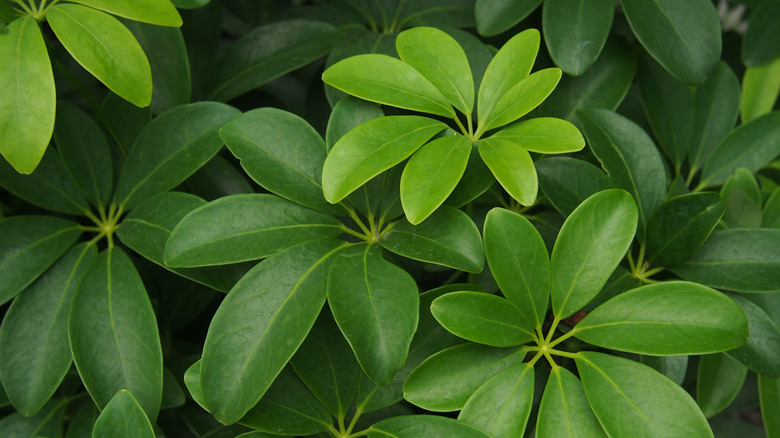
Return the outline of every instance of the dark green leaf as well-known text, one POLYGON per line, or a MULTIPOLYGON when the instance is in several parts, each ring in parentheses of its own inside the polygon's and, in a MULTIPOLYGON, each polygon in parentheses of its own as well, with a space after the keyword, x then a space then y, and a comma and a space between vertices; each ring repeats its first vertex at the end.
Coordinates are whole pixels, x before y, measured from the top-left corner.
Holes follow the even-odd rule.
POLYGON ((780 93, 780 57, 767 64, 757 67, 748 67, 743 76, 742 84, 741 117, 742 123, 746 123, 754 119, 770 112, 774 107, 780 93))
POLYGON ((369 428, 367 434, 368 438, 417 438, 421 437, 440 438, 489 438, 487 434, 480 429, 463 422, 441 416, 425 415, 410 415, 393 417, 376 423, 369 428))
POLYGON ((575 208, 587 198, 597 192, 611 188, 609 178, 601 169, 583 160, 567 157, 551 157, 537 161, 535 164, 539 180, 540 187, 547 198, 560 213, 565 217, 569 216, 575 208))
POLYGON ((255 188, 251 184, 245 173, 240 170, 229 160, 218 154, 215 156, 185 181, 186 186, 190 192, 199 196, 208 201, 211 201, 224 196, 239 194, 251 193, 255 192, 255 188))
POLYGON ((533 160, 527 150, 520 145, 511 140, 490 137, 479 142, 479 153, 485 163, 503 188, 516 200, 521 204, 527 206, 533 205, 536 200, 538 189, 538 182, 533 160))
POLYGON ((90 438, 93 426, 100 412, 92 401, 87 401, 70 418, 65 438, 90 438))
POLYGON ((385 115, 380 105, 351 96, 345 96, 335 104, 329 118, 325 138, 326 151, 330 151, 337 141, 354 128, 368 121, 381 117, 385 115))
POLYGON ((731 404, 737 396, 743 385, 748 370, 746 366, 724 354, 705 355, 700 358, 697 376, 696 399, 704 415, 709 418, 720 412, 731 404))
POLYGON ((723 219, 727 226, 737 228, 757 228, 761 226, 762 222, 762 212, 761 208, 762 200, 762 195, 758 183, 752 173, 748 170, 744 168, 738 168, 726 181, 723 185, 720 192, 720 196, 724 203, 725 207, 725 213, 723 219))
POLYGON ((740 51, 742 62, 749 67, 756 67, 767 63, 780 56, 780 41, 775 37, 776 23, 780 22, 780 3, 767 1, 763 3, 752 11, 742 41, 742 47, 740 51))
POLYGON ((184 405, 186 401, 186 396, 175 375, 171 371, 164 367, 163 374, 163 391, 161 401, 161 409, 167 409, 179 407, 184 405))
POLYGON ((542 0, 476 0, 474 11, 478 33, 484 36, 491 36, 499 34, 509 29, 524 19, 538 7, 542 0))
POLYGON ((593 413, 589 405, 581 382, 574 374, 562 367, 554 367, 551 371, 542 397, 536 427, 536 436, 543 437, 574 437, 578 436, 599 437, 607 437, 593 413))
POLYGON ((423 1, 405 2, 400 2, 401 11, 398 16, 403 18, 401 24, 406 23, 412 25, 416 25, 420 22, 425 23, 432 23, 438 27, 446 26, 467 27, 475 27, 474 14, 474 0, 421 0, 423 1))
POLYGON ((539 117, 518 122, 494 134, 489 138, 496 139, 504 139, 509 140, 521 146, 528 151, 544 154, 559 154, 580 151, 585 145, 585 141, 578 129, 567 121, 555 118, 539 117))
POLYGON ((144 438, 153 438, 155 434, 151 424, 144 411, 130 391, 121 388, 111 399, 105 407, 95 422, 92 437, 115 436, 122 436, 144 438))
POLYGON ((0 435, 4 437, 17 438, 35 438, 41 436, 55 437, 61 434, 67 404, 67 400, 52 400, 45 405, 35 416, 29 417, 25 417, 21 413, 15 412, 4 417, 0 422, 0 435))
POLYGON ((546 45, 555 64, 568 74, 578 76, 587 71, 596 60, 605 44, 611 27, 615 8, 614 3, 610 0, 587 1, 583 0, 546 0, 543 6, 543 26, 546 45))
MULTIPOLYGON (((112 137, 118 146, 123 158, 132 147, 142 130, 151 121, 152 115, 151 107, 140 108, 130 103, 113 93, 108 93, 100 108, 100 121, 112 137)), ((117 161, 118 156, 113 158, 117 161)))
POLYGON ((112 14, 134 20, 153 24, 161 26, 170 26, 177 27, 182 25, 182 20, 175 8, 169 0, 69 0, 74 3, 78 3, 108 12, 112 14))
POLYGON ((473 146, 463 175, 453 191, 445 202, 445 205, 450 205, 458 208, 472 201, 490 189, 496 180, 489 169, 480 156, 478 148, 473 146))
POLYGON ((780 379, 772 379, 759 375, 758 380, 761 410, 763 422, 767 437, 774 438, 780 434, 780 418, 774 414, 780 410, 780 379))
POLYGON ((727 355, 741 362, 753 371, 768 378, 775 379, 780 377, 780 330, 770 316, 757 305, 738 295, 730 295, 744 311, 748 321, 750 333, 747 343, 742 347, 726 352, 727 355))
POLYGON ((660 356, 640 355, 640 359, 641 363, 650 367, 663 374, 671 380, 681 386, 685 378, 688 370, 689 356, 685 355, 677 356, 660 356))
POLYGON ((762 217, 762 228, 773 228, 780 229, 780 188, 776 188, 767 200, 764 206, 762 217))

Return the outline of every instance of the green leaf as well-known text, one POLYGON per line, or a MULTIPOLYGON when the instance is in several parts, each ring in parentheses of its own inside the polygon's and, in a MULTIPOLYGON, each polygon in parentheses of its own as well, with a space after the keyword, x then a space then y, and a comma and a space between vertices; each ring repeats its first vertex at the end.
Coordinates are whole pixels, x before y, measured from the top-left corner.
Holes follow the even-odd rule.
POLYGON ((762 222, 762 212, 761 208, 762 200, 762 195, 758 183, 752 173, 748 170, 744 168, 739 168, 726 181, 721 188, 720 195, 725 205, 725 212, 723 220, 728 227, 741 228, 757 228, 761 226, 762 222))
POLYGON ((203 396, 200 377, 202 359, 199 359, 191 365, 185 372, 183 378, 185 384, 193 400, 204 409, 206 409, 205 402, 203 396))
POLYGON ((551 371, 541 399, 535 433, 538 437, 574 437, 578 436, 599 437, 607 437, 589 406, 581 381, 573 374, 564 367, 554 367, 551 371))
POLYGON ((334 240, 320 240, 291 248, 266 259, 247 273, 228 294, 213 317, 205 341, 200 372, 200 383, 205 406, 222 424, 231 424, 240 420, 260 399, 306 337, 324 303, 326 294, 326 277, 331 256, 345 244, 334 240))
POLYGON ((92 434, 94 438, 109 436, 129 436, 143 438, 153 438, 155 434, 149 419, 140 405, 130 391, 121 388, 111 399, 105 407, 95 422, 92 434))
POLYGON ((516 200, 521 204, 527 206, 533 205, 536 200, 538 189, 538 182, 533 161, 528 151, 518 144, 510 140, 490 137, 479 142, 479 153, 482 159, 504 189, 516 200))
POLYGON ((773 414, 780 409, 780 379, 770 379, 764 376, 758 375, 758 382, 761 410, 763 422, 767 437, 772 438, 777 437, 780 432, 780 418, 773 414))
POLYGON ((200 102, 177 107, 161 115, 148 124, 139 135, 127 158, 118 178, 116 193, 116 198, 119 204, 127 209, 154 195, 168 190, 179 184, 214 156, 221 147, 223 143, 218 134, 218 130, 225 122, 238 114, 238 110, 227 105, 213 102, 200 102))
POLYGON ((775 2, 763 2, 751 12, 744 35, 742 39, 742 46, 740 52, 743 64, 749 67, 756 67, 770 62, 775 58, 780 56, 780 43, 774 36, 774 32, 776 28, 776 23, 780 21, 780 6, 775 2))
POLYGON ((647 222, 664 199, 668 185, 663 159, 650 138, 640 127, 630 120, 616 113, 602 109, 592 109, 588 108, 577 112, 589 145, 616 187, 621 188, 631 193, 637 204, 640 220, 637 233, 640 241, 644 240, 647 222))
POLYGON ((66 102, 62 102, 58 104, 54 138, 63 163, 74 184, 78 187, 82 194, 96 207, 102 208, 108 205, 113 191, 114 177, 111 150, 105 135, 95 121, 79 108, 66 102))
POLYGON ((705 355, 700 358, 697 376, 696 399, 704 415, 708 418, 712 417, 726 408, 734 401, 743 386, 748 370, 746 366, 724 354, 717 354, 705 355))
POLYGON ((506 125, 517 120, 541 104, 550 94, 558 83, 561 77, 561 70, 557 68, 549 68, 532 73, 518 82, 501 96, 490 111, 480 112, 480 123, 479 132, 483 132, 506 125))
POLYGON ((685 280, 697 282, 715 288, 743 292, 780 292, 780 254, 777 250, 780 245, 780 229, 731 229, 714 232, 692 258, 685 262, 672 268, 673 272, 685 280))
POLYGON ((415 225, 419 224, 427 218, 442 204, 455 188, 466 169, 469 156, 472 149, 472 144, 467 137, 457 134, 442 137, 434 140, 423 146, 413 155, 404 168, 400 183, 400 199, 408 221, 415 225))
POLYGON ((380 238, 379 243, 382 247, 394 253, 416 260, 445 266, 464 271, 475 273, 481 272, 484 267, 484 255, 479 231, 473 221, 464 212, 445 205, 429 217, 426 221, 419 225, 412 225, 402 220, 395 223, 390 230, 380 238))
POLYGON ((705 163, 701 177, 702 181, 699 185, 703 187, 713 187, 721 185, 737 168, 744 167, 754 173, 769 163, 780 154, 780 110, 759 117, 741 126, 734 130, 721 140, 705 163), (746 144, 751 146, 746 148, 746 144))
POLYGON ((769 197, 766 202, 763 210, 761 227, 766 228, 773 228, 780 229, 780 188, 776 188, 769 197))
POLYGON ((192 87, 187 49, 180 29, 135 22, 127 22, 127 25, 147 55, 152 74, 153 88, 151 107, 155 115, 164 112, 176 106, 190 103, 192 87))
POLYGON ((626 253, 634 237, 638 215, 636 206, 629 194, 620 189, 609 189, 593 195, 584 201, 568 218, 561 229, 552 252, 551 259, 552 285, 551 290, 553 311, 558 318, 565 318, 579 310, 597 295, 626 253))
POLYGON ((713 435, 707 422, 695 402, 687 392, 657 371, 631 360, 590 351, 577 353, 576 363, 589 404, 607 434, 613 436, 650 437, 684 435, 690 437, 712 437, 713 435))
POLYGON ((143 129, 152 120, 152 112, 150 107, 140 108, 130 103, 113 93, 109 93, 103 101, 100 108, 100 118, 102 124, 117 144, 123 156, 127 154, 143 129))
POLYGON ((523 436, 533 403, 534 385, 534 371, 532 365, 524 363, 507 369, 499 373, 480 386, 469 398, 457 419, 473 425, 487 432, 494 438, 505 438, 523 436))
POLYGON ((491 272, 503 295, 523 312, 523 319, 530 323, 526 328, 541 327, 544 322, 550 295, 550 266, 549 257, 544 242, 536 229, 526 218, 509 210, 494 208, 486 215, 483 232, 485 252, 491 272))
POLYGON ((525 349, 491 347, 484 345, 467 342, 443 350, 427 358, 410 374, 403 387, 404 397, 407 401, 426 410, 440 412, 461 410, 469 397, 485 382, 499 372, 523 362, 526 355, 525 349))
POLYGON ((493 36, 501 33, 511 28, 529 15, 538 7, 542 0, 476 0, 474 10, 477 28, 478 32, 483 36, 493 36))
POLYGON ((322 76, 322 80, 329 85, 361 99, 405 109, 433 114, 451 118, 456 116, 449 101, 433 83, 411 65, 390 56, 378 54, 365 54, 351 57, 338 62, 327 69, 322 76))
POLYGON ((720 196, 715 193, 693 193, 668 199, 662 203, 650 219, 646 237, 648 261, 651 265, 662 266, 671 266, 679 264, 691 258, 707 239, 718 223, 724 212, 724 207, 720 200, 720 196))
POLYGON ((326 147, 320 135, 303 119, 291 113, 273 108, 260 108, 242 114, 224 125, 220 131, 220 135, 230 150, 241 162, 241 166, 250 177, 267 190, 278 195, 314 209, 334 214, 343 213, 343 209, 329 204, 323 196, 322 181, 322 168, 327 155, 326 147))
POLYGON ((382 258, 380 247, 374 244, 360 244, 343 249, 334 260, 328 276, 328 301, 335 320, 353 350, 358 361, 368 377, 379 385, 389 384, 396 372, 402 368, 407 357, 410 344, 418 324, 419 312, 419 297, 416 284, 410 275, 404 270, 382 258))
POLYGON ((696 283, 668 281, 661 283, 643 286, 616 296, 592 311, 572 329, 574 336, 588 343, 611 349, 641 354, 662 355, 703 354, 729 350, 743 345, 748 337, 748 323, 742 311, 730 298, 719 292, 696 283))
POLYGON ((57 37, 74 59, 112 91, 137 106, 144 107, 151 103, 152 93, 152 79, 150 66, 145 53, 131 32, 117 19, 101 11, 76 4, 64 3, 47 7, 46 19, 57 37))
POLYGON ((185 181, 186 187, 193 193, 209 201, 229 195, 254 193, 255 189, 246 176, 246 173, 240 170, 228 159, 218 153, 208 162, 185 181))
POLYGON ((448 34, 438 29, 431 27, 417 27, 400 33, 396 39, 396 48, 402 61, 411 66, 429 80, 456 109, 470 117, 473 110, 475 94, 474 83, 467 57, 461 46, 448 34))
POLYGON ((540 160, 535 163, 540 187, 547 198, 561 215, 568 217, 580 203, 590 196, 600 191, 612 188, 609 179, 601 169, 586 161, 565 156, 563 157, 551 157, 540 160))
POLYGON ((571 123, 561 119, 545 117, 539 117, 518 122, 494 134, 489 138, 496 139, 505 139, 511 141, 529 151, 544 154, 559 154, 580 151, 585 145, 585 141, 578 129, 571 123))
POLYGON ((298 205, 270 194, 240 194, 223 197, 199 207, 187 214, 172 231, 165 246, 163 258, 166 265, 173 267, 193 267, 226 264, 259 259, 299 243, 342 235, 342 224, 333 217, 298 205))
POLYGON ((163 374, 163 391, 161 401, 161 409, 169 409, 183 406, 186 402, 186 396, 182 388, 179 383, 178 378, 168 369, 164 367, 163 374))
POLYGON ((408 415, 389 418, 374 424, 368 429, 367 438, 416 438, 424 436, 434 438, 489 438, 487 434, 478 428, 457 420, 445 417, 430 415, 408 415))
POLYGON ((0 422, 0 434, 5 437, 17 438, 15 437, 32 438, 43 436, 60 436, 64 421, 65 412, 68 404, 67 400, 52 400, 45 405, 43 409, 34 416, 30 417, 25 417, 21 413, 15 412, 4 417, 0 422))
POLYGON ((14 216, 0 219, 0 278, 4 279, 0 285, 0 303, 5 303, 27 288, 37 278, 68 250, 81 234, 77 223, 67 220, 51 216, 14 216))
POLYGON ((325 198, 332 203, 338 202, 375 176, 399 163, 411 155, 431 138, 447 126, 441 122, 421 116, 391 116, 371 120, 358 126, 339 139, 333 147, 326 159, 322 171, 322 182, 325 198))
POLYGON ((579 0, 548 0, 543 4, 542 19, 545 42, 550 55, 557 66, 570 75, 578 76, 587 71, 596 60, 605 44, 612 24, 615 8, 614 2, 607 0, 591 1, 579 0))
POLYGON ((54 128, 56 99, 54 79, 44 39, 38 24, 33 17, 25 16, 11 22, 7 27, 7 33, 0 34, 0 58, 5 66, 0 72, 0 87, 3 91, 0 98, 0 152, 18 173, 29 174, 33 172, 42 158, 46 150, 54 128))
POLYGON ((660 0, 649 2, 642 0, 621 0, 621 6, 635 35, 648 52, 668 71, 679 80, 690 85, 700 85, 705 81, 720 59, 722 41, 720 20, 714 5, 708 0, 695 0, 684 2, 673 0, 660 0))
POLYGON ((341 36, 339 30, 329 24, 323 22, 296 19, 259 26, 228 47, 214 63, 207 81, 207 100, 228 101, 271 81, 287 73, 309 64, 328 53, 341 36))
POLYGON ((743 77, 742 82, 741 117, 742 123, 746 123, 754 119, 770 112, 774 107, 780 93, 780 56, 773 61, 761 66, 747 68, 743 77))
POLYGON ((93 246, 81 244, 72 248, 22 294, 14 300, 4 317, 0 331, 0 378, 8 396, 15 408, 25 416, 34 416, 55 392, 71 365, 71 354, 67 335, 67 314, 74 291, 98 253, 93 246))
POLYGON ((68 335, 74 361, 86 389, 99 408, 104 409, 117 391, 124 389, 132 392, 148 417, 154 422, 160 407, 163 383, 162 353, 156 318, 149 298, 139 275, 129 257, 117 246, 100 253, 73 296, 68 319, 68 335))
POLYGON ((129 19, 162 26, 167 26, 178 27, 182 25, 182 20, 173 4, 168 0, 68 0, 74 3, 77 3, 99 9, 109 13, 129 19))
POLYGON ((66 438, 87 438, 91 437, 91 433, 95 422, 100 413, 95 404, 90 401, 82 404, 82 406, 76 411, 74 415, 69 418, 69 423, 65 437, 66 438))
POLYGON ((473 146, 463 175, 453 191, 445 201, 445 205, 450 205, 459 208, 471 202, 490 189, 496 181, 490 170, 480 156, 478 148, 473 146))
POLYGON ((661 373, 677 384, 682 385, 688 371, 689 357, 688 355, 675 356, 660 356, 640 355, 640 361, 641 363, 650 367, 661 373))
POLYGON ((768 378, 775 379, 780 377, 780 332, 774 320, 762 309, 752 302, 738 295, 730 295, 744 311, 748 321, 750 334, 747 343, 742 347, 726 352, 727 355, 741 362, 753 371, 768 378))

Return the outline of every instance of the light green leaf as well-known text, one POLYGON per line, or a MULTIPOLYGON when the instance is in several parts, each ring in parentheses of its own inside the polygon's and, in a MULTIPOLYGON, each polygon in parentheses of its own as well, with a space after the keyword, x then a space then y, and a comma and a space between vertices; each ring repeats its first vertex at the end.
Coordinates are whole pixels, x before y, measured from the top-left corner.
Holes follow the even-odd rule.
POLYGON ((551 371, 542 397, 536 424, 536 436, 542 438, 568 437, 572 438, 580 436, 597 438, 606 436, 588 403, 582 384, 578 378, 564 367, 554 367, 551 371))
POLYGON ((55 122, 56 93, 53 74, 43 36, 38 24, 33 17, 25 16, 11 22, 7 27, 7 33, 0 34, 0 57, 3 61, 4 68, 0 70, 0 108, 0 152, 18 173, 29 174, 33 172, 42 158, 51 138, 55 122))
POLYGON ((712 417, 726 408, 734 401, 744 384, 748 369, 745 365, 726 355, 718 353, 718 354, 705 355, 700 358, 697 376, 696 399, 704 415, 708 418, 712 417))
POLYGON ((608 178, 603 170, 584 160, 564 156, 562 157, 551 157, 540 160, 535 163, 541 190, 547 198, 561 215, 568 217, 580 203, 590 196, 598 192, 612 187, 608 178))
POLYGON ((413 155, 404 168, 400 183, 400 199, 408 221, 415 225, 421 223, 439 207, 453 191, 465 172, 469 156, 472 149, 472 142, 466 137, 458 134, 441 137, 424 145, 413 155))
POLYGON ((764 65, 755 67, 748 67, 745 72, 742 81, 741 118, 743 124, 772 111, 780 93, 780 56, 772 61, 764 65))
POLYGON ((611 28, 616 5, 610 0, 587 1, 583 0, 548 0, 543 3, 542 18, 542 23, 546 45, 555 64, 568 74, 578 76, 587 71, 596 60, 605 44, 611 28))
POLYGON ((580 151, 585 145, 585 141, 579 130, 571 123, 561 119, 546 117, 539 117, 518 122, 492 135, 491 139, 505 139, 511 141, 529 151, 545 154, 560 154, 580 151))
POLYGON ((433 438, 490 438, 487 434, 478 428, 451 418, 431 415, 408 415, 389 418, 374 424, 368 429, 367 438, 418 438, 423 436, 433 438))
POLYGON ((333 217, 298 205, 270 194, 240 194, 223 197, 199 207, 187 214, 172 231, 166 243, 163 258, 166 265, 173 267, 193 267, 234 263, 264 258, 276 252, 303 242, 342 235, 342 224, 333 217))
POLYGON ((153 438, 155 434, 150 421, 144 411, 130 391, 125 389, 121 389, 114 395, 105 407, 95 422, 92 434, 92 438, 100 438, 110 436, 122 436, 144 438, 153 438))
POLYGON ((636 206, 629 194, 620 189, 609 189, 593 195, 584 201, 568 218, 561 229, 551 255, 552 286, 551 290, 553 311, 558 318, 565 318, 579 310, 597 295, 624 256, 634 238, 638 214, 636 206))
POLYGON ((780 379, 771 379, 759 374, 758 381, 761 411, 764 426, 767 438, 775 438, 780 435, 780 417, 773 414, 780 409, 780 379))
POLYGON ((731 296, 743 310, 748 320, 750 333, 747 343, 742 347, 726 352, 727 355, 741 362, 753 371, 768 378, 775 379, 780 377, 780 332, 775 321, 759 306, 741 296, 734 294, 731 296))
POLYGON ((240 420, 260 399, 306 337, 324 303, 326 294, 326 277, 331 256, 345 244, 335 240, 321 240, 297 246, 268 258, 249 271, 228 294, 213 317, 205 341, 200 372, 200 383, 205 406, 222 424, 231 424, 240 420), (236 358, 226 362, 225 358, 236 358))
POLYGON ((518 82, 504 93, 497 101, 494 107, 490 111, 479 112, 479 132, 485 132, 508 124, 515 121, 528 113, 539 105, 551 94, 561 77, 561 70, 557 68, 549 68, 532 73, 518 82))
POLYGON ((611 349, 641 354, 662 355, 703 354, 729 350, 743 345, 748 340, 748 322, 740 308, 727 296, 710 288, 694 283, 668 281, 661 283, 643 286, 618 295, 595 309, 572 329, 574 336, 588 343, 611 349))
POLYGON ((145 53, 131 32, 115 18, 105 13, 92 8, 70 3, 60 3, 47 8, 46 19, 57 37, 73 57, 88 71, 115 93, 139 107, 145 107, 151 103, 152 93, 152 79, 150 66, 145 53))
POLYGON ((322 182, 325 198, 332 203, 338 202, 375 176, 399 163, 411 155, 431 138, 447 126, 441 122, 421 116, 391 116, 371 120, 356 127, 338 140, 326 158, 322 172, 322 182))
POLYGON ((182 20, 173 4, 168 0, 69 0, 70 2, 77 3, 108 12, 112 14, 133 20, 149 23, 161 26, 167 26, 178 27, 182 25, 182 20))
POLYGON ((493 36, 501 33, 511 28, 529 15, 541 4, 542 0, 476 0, 474 8, 474 13, 478 32, 484 36, 493 36))
POLYGON ((534 163, 529 153, 520 145, 510 140, 492 137, 480 141, 478 148, 480 156, 503 188, 516 200, 521 204, 527 206, 533 205, 536 200, 538 189, 538 182, 534 163))
POLYGON ((587 351, 578 353, 576 363, 589 404, 607 434, 613 436, 650 437, 683 435, 687 437, 713 437, 709 425, 691 396, 679 386, 655 370, 631 360, 601 353, 587 351))
POLYGON ((84 385, 97 406, 103 410, 118 390, 124 389, 131 391, 151 421, 155 421, 161 402, 163 379, 162 353, 156 318, 149 298, 139 275, 129 257, 119 247, 112 247, 100 254, 73 297, 68 319, 68 333, 73 358, 84 385))

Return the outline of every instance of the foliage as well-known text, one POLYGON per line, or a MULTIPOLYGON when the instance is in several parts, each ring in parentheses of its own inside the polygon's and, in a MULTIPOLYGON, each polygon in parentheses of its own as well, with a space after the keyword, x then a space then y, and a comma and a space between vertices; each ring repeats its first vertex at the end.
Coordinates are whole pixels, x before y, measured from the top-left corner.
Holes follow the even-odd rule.
POLYGON ((759 410, 767 437, 780 437, 780 252, 780 147, 778 7, 776 0, 726 1, 560 0, 339 0, 264 2, 249 0, 0 0, 0 249, 0 436, 350 437, 704 436, 757 433, 747 414, 759 410))

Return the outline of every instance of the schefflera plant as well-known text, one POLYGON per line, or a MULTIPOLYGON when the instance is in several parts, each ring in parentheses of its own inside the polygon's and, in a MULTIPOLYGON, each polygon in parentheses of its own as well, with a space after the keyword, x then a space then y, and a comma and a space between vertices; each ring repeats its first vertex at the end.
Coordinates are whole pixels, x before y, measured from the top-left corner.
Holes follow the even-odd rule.
POLYGON ((578 151, 584 147, 584 139, 576 127, 567 121, 555 118, 533 118, 514 123, 542 103, 554 89, 561 77, 560 68, 548 68, 530 74, 541 42, 538 30, 528 29, 513 37, 498 51, 485 70, 476 100, 476 121, 474 117, 475 84, 467 56, 455 39, 437 28, 418 27, 401 32, 396 38, 396 49, 401 59, 379 54, 364 54, 345 59, 328 68, 322 76, 324 82, 351 95, 373 102, 435 116, 401 115, 378 118, 357 126, 338 141, 326 159, 322 173, 322 184, 325 197, 331 203, 339 202, 374 177, 407 159, 400 181, 401 204, 409 222, 418 225, 442 205, 464 175, 474 148, 496 180, 520 204, 527 206, 536 202, 538 183, 534 162, 529 152, 556 154, 578 151), (459 131, 451 135, 436 136, 449 127, 441 118, 452 121, 459 131))
POLYGON ((487 262, 503 296, 470 291, 452 291, 432 301, 431 314, 450 332, 469 341, 433 354, 411 373, 404 386, 405 399, 425 409, 444 412, 460 410, 458 419, 479 427, 495 438, 523 436, 534 403, 535 364, 546 361, 550 371, 539 405, 535 432, 538 437, 582 436, 713 436, 710 427, 695 401, 682 387, 654 369, 632 359, 631 354, 666 356, 713 353, 733 349, 746 343, 749 324, 739 305, 723 293, 696 283, 672 281, 643 286, 624 292, 598 306, 583 318, 580 310, 596 297, 626 252, 636 233, 638 210, 630 194, 620 189, 607 189, 589 197, 575 209, 562 226, 550 258, 540 234, 525 217, 503 208, 492 209, 486 217, 483 236, 487 262), (552 321, 546 318, 549 301, 552 305, 552 321), (575 364, 579 377, 564 365, 575 364))

